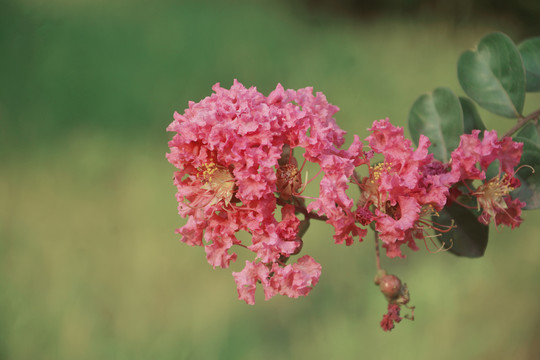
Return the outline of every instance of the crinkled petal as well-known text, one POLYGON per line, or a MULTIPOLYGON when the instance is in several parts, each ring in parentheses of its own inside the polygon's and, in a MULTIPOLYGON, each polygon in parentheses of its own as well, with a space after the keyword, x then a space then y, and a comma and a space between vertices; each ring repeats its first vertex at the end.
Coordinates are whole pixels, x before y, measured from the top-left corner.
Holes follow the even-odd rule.
POLYGON ((237 286, 238 298, 245 301, 248 305, 255 305, 255 294, 257 282, 260 281, 264 287, 268 287, 269 269, 262 263, 258 263, 246 261, 244 269, 239 272, 232 272, 237 286))

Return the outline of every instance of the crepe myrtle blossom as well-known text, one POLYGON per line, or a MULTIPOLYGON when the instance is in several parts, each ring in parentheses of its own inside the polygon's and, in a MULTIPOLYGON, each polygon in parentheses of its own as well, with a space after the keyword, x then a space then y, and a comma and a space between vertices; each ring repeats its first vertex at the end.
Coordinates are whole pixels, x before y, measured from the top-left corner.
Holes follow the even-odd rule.
POLYGON ((179 215, 188 221, 176 231, 187 245, 204 247, 207 261, 214 267, 228 268, 237 258, 239 250, 253 256, 243 264, 243 269, 233 272, 239 299, 254 305, 256 289, 261 287, 266 300, 278 294, 294 298, 307 295, 319 281, 322 266, 305 253, 294 259, 303 249, 303 237, 311 219, 322 220, 334 227, 333 241, 337 244, 352 245, 356 240, 362 241, 370 225, 375 231, 377 270, 376 282, 388 302, 388 310, 380 325, 387 332, 403 318, 414 319, 414 307, 410 306, 407 286, 394 276, 384 273, 380 263, 379 238, 388 258, 403 257, 402 245, 417 251, 417 240, 426 243, 441 232, 451 231, 455 225, 443 226, 433 221, 451 201, 468 207, 473 199, 480 223, 516 227, 521 223, 521 209, 525 204, 509 194, 520 185, 514 170, 520 160, 523 145, 508 138, 498 139, 495 131, 484 131, 482 139, 478 130, 462 136, 459 147, 452 152, 450 162, 444 164, 429 153, 430 140, 421 134, 416 149, 404 135, 403 128, 392 125, 388 118, 373 122, 364 144, 356 134, 350 146, 345 148, 344 131, 338 127, 333 116, 338 110, 321 92, 313 94, 313 89, 285 90, 280 84, 266 97, 254 87, 247 88, 235 80, 230 89, 222 88, 219 83, 212 87, 214 93, 197 103, 191 101, 183 114, 174 113, 174 120, 167 129, 174 133, 166 159, 177 168, 174 177, 179 215), (316 197, 303 195, 306 185, 316 179, 320 183, 316 197), (498 174, 487 179, 486 170, 494 162, 498 162, 498 174), (309 179, 305 169, 308 163, 320 171, 309 179), (237 236, 240 231, 250 233, 249 240, 237 236), (401 317, 403 306, 413 313, 401 317), (351 187, 358 187, 360 194, 352 195, 351 187), (295 156, 295 150, 300 150, 301 156, 295 156))
POLYGON ((283 266, 277 263, 273 263, 271 267, 260 262, 254 262, 246 261, 245 267, 242 271, 233 273, 240 299, 251 305, 255 304, 255 295, 256 287, 258 283, 262 284, 263 289, 266 301, 275 295, 279 294, 294 298, 307 295, 318 282, 321 272, 321 265, 316 262, 312 257, 306 255, 298 259, 296 263, 283 266))
POLYGON ((524 144, 515 142, 509 137, 498 140, 496 131, 484 131, 482 139, 479 138, 480 130, 475 130, 470 134, 461 135, 460 145, 451 153, 451 173, 453 178, 463 186, 457 187, 452 191, 452 200, 459 202, 458 197, 470 197, 476 200, 477 208, 481 213, 478 218, 480 223, 487 225, 493 220, 496 226, 505 225, 514 228, 522 223, 521 210, 526 204, 518 199, 513 199, 510 192, 519 187, 521 182, 515 177, 515 167, 519 164, 524 144), (498 162, 498 173, 490 179, 486 178, 486 172, 490 164, 498 162), (471 183, 474 179, 483 181, 476 189, 471 188, 471 183))
POLYGON ((184 114, 174 113, 174 120, 167 129, 176 134, 169 143, 170 151, 166 157, 177 169, 173 180, 177 190, 178 211, 181 217, 188 218, 187 223, 177 230, 182 241, 192 246, 204 246, 207 260, 214 267, 227 268, 237 257, 236 251, 243 248, 252 251, 256 257, 243 270, 235 274, 239 297, 249 303, 253 303, 252 292, 255 279, 262 283, 267 299, 276 293, 292 297, 307 295, 320 276, 320 266, 309 256, 300 258, 296 264, 285 265, 291 255, 298 253, 301 244, 298 214, 323 218, 340 230, 343 223, 349 221, 347 231, 336 234, 336 241, 349 241, 350 233, 359 234, 350 218, 353 201, 346 196, 347 183, 362 152, 362 147, 357 136, 349 149, 342 149, 345 132, 338 127, 333 116, 339 110, 336 106, 329 104, 322 93, 313 94, 312 88, 286 90, 280 85, 266 97, 253 87, 246 88, 236 80, 230 89, 221 88, 219 83, 213 86, 214 93, 197 103, 191 101, 184 114), (298 163, 293 154, 295 148, 304 148, 303 161, 317 164, 322 174, 320 197, 313 202, 320 215, 306 211, 301 193, 304 187, 298 163), (251 233, 251 241, 245 244, 236 235, 240 230, 251 233), (279 205, 283 216, 279 219, 275 216, 279 205), (335 186, 334 191, 328 191, 328 186, 335 186))
POLYGON ((385 249, 388 257, 403 257, 400 247, 405 244, 414 250, 418 249, 414 239, 425 239, 429 230, 446 231, 450 229, 437 226, 430 220, 430 216, 441 210, 445 205, 452 179, 445 175, 447 171, 442 163, 434 159, 432 154, 427 153, 431 142, 426 136, 421 135, 417 149, 413 149, 412 142, 404 137, 403 128, 392 125, 387 118, 374 122, 369 130, 371 133, 365 140, 380 162, 369 166, 368 175, 356 180, 361 192, 356 213, 358 220, 365 224, 373 222, 385 249))
POLYGON ((400 247, 406 243, 413 251, 418 249, 415 239, 425 240, 453 228, 435 223, 431 218, 436 218, 439 212, 451 201, 457 201, 458 196, 465 195, 476 199, 477 207, 481 212, 478 221, 487 225, 493 218, 496 225, 505 225, 514 228, 522 222, 520 209, 526 204, 516 199, 512 199, 510 192, 520 186, 514 170, 520 160, 523 145, 508 138, 498 139, 495 131, 485 131, 483 138, 479 139, 480 130, 475 130, 470 134, 462 135, 459 147, 452 152, 450 163, 445 164, 437 160, 428 151, 431 142, 426 136, 420 135, 417 148, 413 150, 411 141, 404 137, 402 128, 393 126, 387 119, 374 122, 370 130, 371 134, 365 139, 373 153, 382 157, 379 162, 369 166, 368 176, 356 179, 361 191, 355 213, 357 221, 365 225, 373 222, 385 249, 388 257, 403 257, 400 247), (499 165, 498 175, 486 180, 486 169, 496 160, 499 165), (473 180, 483 181, 476 189, 471 189, 468 183, 473 180), (469 190, 465 194, 463 188, 469 190))

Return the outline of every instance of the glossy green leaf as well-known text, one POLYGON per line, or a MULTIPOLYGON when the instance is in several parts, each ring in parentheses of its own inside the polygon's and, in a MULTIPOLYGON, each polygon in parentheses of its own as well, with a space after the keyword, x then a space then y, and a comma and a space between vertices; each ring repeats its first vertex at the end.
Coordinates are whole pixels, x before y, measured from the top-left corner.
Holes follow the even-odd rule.
POLYGON ((453 223, 455 227, 451 231, 444 233, 438 238, 448 251, 459 256, 474 258, 483 256, 488 243, 489 227, 478 222, 477 215, 472 211, 454 202, 452 205, 446 207, 439 213, 440 217, 433 217, 433 221, 445 225, 449 226, 453 223))
POLYGON ((469 99, 465 97, 458 97, 462 108, 464 125, 464 133, 471 134, 473 130, 477 129, 483 131, 487 129, 483 122, 473 102, 469 99))
POLYGON ((521 186, 512 193, 512 196, 517 198, 526 203, 525 210, 530 210, 540 208, 540 145, 533 140, 525 137, 515 136, 512 140, 524 143, 523 152, 519 166, 526 165, 517 171, 516 175, 521 182, 521 186))
POLYGON ((465 92, 482 107, 496 114, 510 118, 516 118, 522 114, 525 97, 525 69, 519 51, 510 38, 502 33, 493 33, 482 38, 475 50, 470 50, 463 53, 458 62, 458 79, 465 92))
POLYGON ((540 91, 540 37, 536 37, 534 38, 528 39, 521 43, 518 47, 522 57, 526 72, 526 90, 530 92, 536 92, 540 91))
POLYGON ((420 96, 413 105, 409 113, 408 123, 410 132, 414 142, 418 145, 420 134, 423 134, 429 138, 431 142, 430 151, 439 161, 448 162, 452 151, 459 145, 460 137, 463 133, 463 116, 460 103, 457 96, 449 89, 440 87, 431 92, 420 96))

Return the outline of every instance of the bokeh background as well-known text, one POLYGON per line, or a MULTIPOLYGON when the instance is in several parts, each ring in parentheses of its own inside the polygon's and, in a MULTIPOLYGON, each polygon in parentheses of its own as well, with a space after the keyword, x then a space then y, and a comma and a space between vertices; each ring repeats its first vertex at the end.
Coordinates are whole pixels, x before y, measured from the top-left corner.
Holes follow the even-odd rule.
MULTIPOLYGON (((384 333, 378 325, 387 304, 372 282, 375 269, 372 239, 350 247, 333 245, 330 226, 314 223, 304 239, 304 250, 324 266, 320 282, 308 297, 297 299, 276 297, 266 303, 259 295, 255 307, 238 300, 231 272, 240 270, 242 263, 233 264, 232 269, 213 270, 205 261, 203 249, 181 244, 173 230, 184 223, 176 213, 172 166, 164 159, 171 134, 165 132, 175 110, 183 112, 189 100, 198 101, 209 95, 214 82, 229 88, 234 78, 267 94, 280 82, 287 88, 313 87, 342 109, 336 116, 341 127, 364 138, 371 121, 386 117, 406 128, 408 110, 418 95, 444 85, 463 95, 455 74, 458 55, 492 30, 504 31, 517 42, 537 34, 538 1, 425 1, 253 1, 2 0, 0 12, 0 359, 511 359, 534 359, 540 352, 540 281, 539 212, 526 212, 524 224, 515 231, 491 229, 490 244, 484 258, 471 260, 445 253, 429 254, 424 248, 402 260, 384 260, 383 265, 408 283, 416 310, 416 321, 403 321, 390 333, 384 333)), ((513 122, 481 112, 488 126, 504 132, 513 122)), ((540 97, 527 94, 526 109, 533 110, 540 106, 540 97)))

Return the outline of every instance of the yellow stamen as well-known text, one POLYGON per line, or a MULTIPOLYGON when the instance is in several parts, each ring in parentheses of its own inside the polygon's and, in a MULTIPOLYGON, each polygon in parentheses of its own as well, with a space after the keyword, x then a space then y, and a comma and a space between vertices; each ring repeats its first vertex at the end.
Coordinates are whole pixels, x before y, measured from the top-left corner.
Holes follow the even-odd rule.
POLYGON ((211 161, 210 162, 203 164, 198 170, 197 178, 199 178, 202 184, 201 189, 211 192, 214 196, 210 202, 206 205, 212 205, 217 204, 222 199, 226 206, 230 204, 233 194, 235 183, 234 178, 230 171, 225 167, 218 165, 211 161))
POLYGON ((471 194, 477 196, 478 210, 482 209, 487 212, 490 216, 495 217, 497 210, 507 209, 507 206, 504 197, 514 190, 514 187, 510 185, 510 177, 505 173, 500 177, 498 176, 491 179, 486 183, 478 187, 476 191, 471 194))

